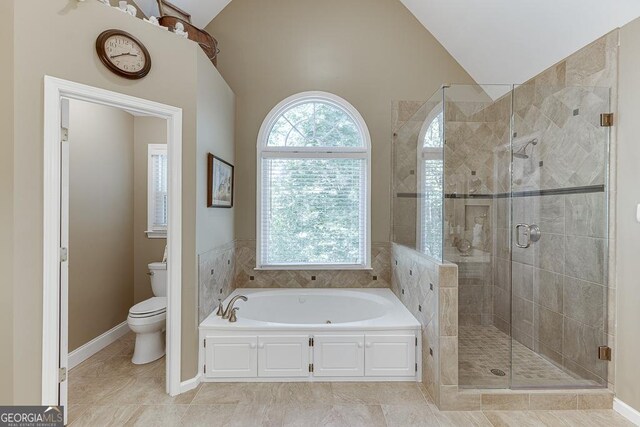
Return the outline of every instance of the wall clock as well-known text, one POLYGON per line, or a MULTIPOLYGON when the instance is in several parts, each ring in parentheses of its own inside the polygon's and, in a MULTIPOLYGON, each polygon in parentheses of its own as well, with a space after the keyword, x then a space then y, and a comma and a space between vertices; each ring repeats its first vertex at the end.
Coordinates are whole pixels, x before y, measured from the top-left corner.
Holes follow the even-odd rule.
POLYGON ((113 29, 105 31, 99 35, 96 41, 96 49, 98 56, 103 64, 110 70, 120 76, 129 79, 140 79, 146 76, 149 72, 151 68, 151 58, 149 53, 145 46, 137 39, 133 36, 123 31, 113 29))

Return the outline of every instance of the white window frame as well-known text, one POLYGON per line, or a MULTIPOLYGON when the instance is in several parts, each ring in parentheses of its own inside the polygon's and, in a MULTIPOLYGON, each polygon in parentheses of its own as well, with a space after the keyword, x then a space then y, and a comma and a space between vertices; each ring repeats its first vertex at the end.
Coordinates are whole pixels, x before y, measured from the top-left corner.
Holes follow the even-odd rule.
POLYGON ((168 154, 167 144, 148 144, 147 157, 147 229, 146 234, 149 239, 166 239, 167 235, 167 227, 158 227, 154 226, 155 199, 154 195, 153 174, 153 155, 161 154, 166 155, 168 154))
POLYGON ((371 137, 367 126, 361 114, 346 100, 336 95, 327 92, 315 91, 309 91, 296 94, 287 98, 274 107, 265 118, 258 134, 257 149, 256 223, 256 270, 371 270, 371 137), (325 158, 349 158, 364 159, 366 163, 365 182, 366 189, 365 212, 365 250, 363 262, 359 264, 291 264, 265 265, 262 261, 262 162, 263 158, 298 158, 302 159, 325 158), (363 147, 268 147, 267 144, 271 129, 283 113, 293 107, 314 101, 319 102, 324 102, 335 105, 344 110, 349 114, 358 128, 363 140, 363 147))
MULTIPOLYGON (((439 104, 430 111, 422 126, 417 143, 417 165, 416 169, 418 173, 417 181, 417 185, 419 197, 417 204, 416 231, 416 244, 419 252, 425 253, 424 236, 425 231, 424 229, 423 218, 425 206, 424 172, 425 172, 424 160, 440 160, 444 161, 444 146, 440 147, 427 147, 424 145, 426 135, 432 124, 443 112, 442 104, 439 104)), ((441 129, 441 136, 445 130, 441 129)))

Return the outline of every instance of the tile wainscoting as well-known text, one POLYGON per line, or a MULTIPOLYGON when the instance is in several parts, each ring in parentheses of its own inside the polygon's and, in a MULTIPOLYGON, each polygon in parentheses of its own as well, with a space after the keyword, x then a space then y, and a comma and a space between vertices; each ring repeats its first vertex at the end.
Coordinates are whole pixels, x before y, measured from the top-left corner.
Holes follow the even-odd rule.
POLYGON ((236 245, 236 266, 234 283, 237 288, 368 288, 389 288, 391 283, 390 252, 389 243, 372 243, 372 270, 324 270, 320 271, 308 270, 255 270, 256 262, 256 240, 237 240, 236 245))
POLYGON ((235 242, 231 242, 224 245, 220 246, 198 256, 198 288, 199 292, 198 305, 198 318, 200 323, 217 308, 218 299, 224 300, 235 288, 234 283, 234 276, 236 265, 236 261, 235 250, 236 246, 235 242))
POLYGON ((443 400, 449 398, 441 394, 444 386, 458 386, 458 287, 458 268, 455 264, 438 262, 412 249, 392 243, 391 263, 392 267, 392 290, 422 325, 422 360, 423 386, 439 408, 443 400))

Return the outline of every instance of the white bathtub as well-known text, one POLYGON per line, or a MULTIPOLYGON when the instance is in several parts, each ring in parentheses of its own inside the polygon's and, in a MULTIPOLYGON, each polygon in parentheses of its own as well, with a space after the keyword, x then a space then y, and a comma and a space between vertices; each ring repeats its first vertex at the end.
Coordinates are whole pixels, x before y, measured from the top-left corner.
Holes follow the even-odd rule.
POLYGON ((234 306, 239 308, 236 323, 231 323, 218 317, 213 313, 201 323, 201 327, 229 329, 275 329, 302 329, 329 330, 363 328, 380 330, 391 329, 420 329, 419 323, 389 289, 237 289, 224 302, 225 307, 235 295, 245 295, 249 301, 238 300, 234 306))
POLYGON ((249 301, 237 300, 237 322, 233 323, 216 316, 214 312, 200 324, 200 368, 204 381, 403 381, 420 379, 421 341, 421 325, 389 289, 237 289, 224 302, 225 307, 235 295, 245 295, 249 301))

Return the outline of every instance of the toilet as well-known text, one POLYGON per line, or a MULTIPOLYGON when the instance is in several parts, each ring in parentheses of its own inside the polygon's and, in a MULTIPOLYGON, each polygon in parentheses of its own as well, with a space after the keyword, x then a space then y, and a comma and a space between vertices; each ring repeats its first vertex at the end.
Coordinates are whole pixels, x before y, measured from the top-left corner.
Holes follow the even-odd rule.
POLYGON ((152 290, 154 296, 133 306, 129 311, 127 322, 129 327, 136 335, 134 352, 132 360, 132 364, 144 364, 152 362, 165 355, 165 341, 167 296, 167 272, 166 263, 156 262, 148 264, 152 290))

